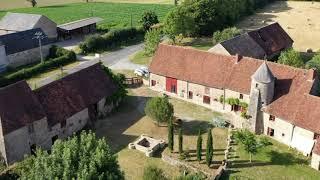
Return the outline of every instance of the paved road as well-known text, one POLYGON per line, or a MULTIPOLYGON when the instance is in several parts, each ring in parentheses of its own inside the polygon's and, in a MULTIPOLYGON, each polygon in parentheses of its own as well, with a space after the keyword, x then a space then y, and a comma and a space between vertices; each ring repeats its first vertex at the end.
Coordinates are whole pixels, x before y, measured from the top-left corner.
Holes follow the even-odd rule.
POLYGON ((109 67, 112 69, 120 69, 133 70, 142 66, 132 63, 129 59, 130 56, 143 49, 143 44, 139 44, 137 45, 129 46, 117 51, 104 55, 101 57, 101 61, 102 61, 104 65, 109 67))

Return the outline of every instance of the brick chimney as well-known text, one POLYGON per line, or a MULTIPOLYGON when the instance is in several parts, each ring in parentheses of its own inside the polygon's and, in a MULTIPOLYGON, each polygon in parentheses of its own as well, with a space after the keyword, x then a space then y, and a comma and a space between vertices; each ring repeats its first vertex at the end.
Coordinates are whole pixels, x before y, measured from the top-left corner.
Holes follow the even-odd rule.
POLYGON ((316 77, 317 73, 316 75, 316 70, 314 69, 309 69, 307 72, 307 80, 309 81, 313 81, 316 77))
POLYGON ((238 54, 237 54, 234 56, 235 60, 236 65, 242 58, 242 56, 238 54))

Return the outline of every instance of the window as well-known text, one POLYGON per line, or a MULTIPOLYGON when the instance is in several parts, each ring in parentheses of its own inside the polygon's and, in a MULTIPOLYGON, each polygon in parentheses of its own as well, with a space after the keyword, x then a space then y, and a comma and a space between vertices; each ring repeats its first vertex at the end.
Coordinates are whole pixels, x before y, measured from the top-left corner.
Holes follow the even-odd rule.
POLYGON ((155 80, 151 80, 151 86, 155 86, 156 85, 156 81, 155 80))
POLYGON ((268 127, 267 131, 267 135, 272 136, 273 138, 274 134, 274 129, 268 127))
POLYGON ((284 135, 286 134, 282 133, 282 137, 286 136, 284 135))
POLYGON ((271 115, 269 117, 269 121, 275 121, 275 116, 271 115))
POLYGON ((64 121, 61 121, 61 127, 65 127, 66 125, 66 120, 62 120, 64 121))
POLYGON ((58 135, 56 135, 52 137, 52 146, 57 139, 58 139, 58 135))
POLYGON ((210 104, 210 97, 208 96, 203 96, 203 103, 208 104, 210 104))
POLYGON ((188 93, 188 99, 193 99, 193 93, 194 92, 190 91, 188 93))
POLYGON ((256 88, 258 88, 258 83, 256 83, 256 88))
POLYGON ((28 125, 28 132, 30 133, 34 133, 34 127, 33 123, 32 123, 28 125))
POLYGON ((205 94, 210 94, 210 88, 206 87, 205 88, 205 94))
POLYGON ((314 140, 316 140, 320 138, 320 134, 315 133, 314 136, 314 140))
POLYGON ((243 94, 240 94, 239 97, 239 99, 243 99, 243 94))

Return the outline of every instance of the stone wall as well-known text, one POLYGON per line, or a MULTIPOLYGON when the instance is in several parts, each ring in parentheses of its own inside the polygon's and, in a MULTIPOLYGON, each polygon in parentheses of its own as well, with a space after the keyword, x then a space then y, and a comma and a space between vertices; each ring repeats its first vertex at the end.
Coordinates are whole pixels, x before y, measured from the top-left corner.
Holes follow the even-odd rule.
POLYGON ((63 137, 67 137, 73 135, 73 133, 77 132, 84 128, 87 123, 89 119, 88 108, 85 109, 75 114, 66 120, 66 126, 63 128, 61 129, 64 129, 62 136, 63 137))
MULTIPOLYGON (((8 55, 7 58, 10 67, 16 67, 33 63, 38 62, 40 62, 41 58, 40 57, 40 52, 39 48, 40 47, 36 48, 25 51, 20 52, 13 54, 8 55)), ((48 56, 51 45, 45 45, 47 46, 42 46, 42 51, 44 59, 47 55, 48 56)))
POLYGON ((311 160, 311 167, 317 170, 319 170, 320 166, 320 155, 313 153, 311 160))

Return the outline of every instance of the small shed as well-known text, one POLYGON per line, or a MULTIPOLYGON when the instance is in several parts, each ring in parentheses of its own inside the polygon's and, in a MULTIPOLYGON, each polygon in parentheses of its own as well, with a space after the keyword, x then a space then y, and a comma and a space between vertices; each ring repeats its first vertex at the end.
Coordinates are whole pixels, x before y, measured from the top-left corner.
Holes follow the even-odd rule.
POLYGON ((59 39, 63 39, 63 40, 67 39, 71 39, 73 37, 82 36, 88 34, 97 32, 96 31, 96 24, 104 19, 97 17, 90 17, 92 18, 88 18, 79 20, 64 24, 60 25, 57 27, 58 31, 58 35, 59 39))

